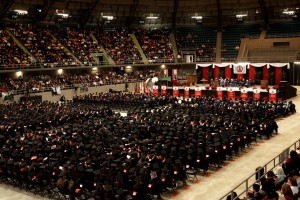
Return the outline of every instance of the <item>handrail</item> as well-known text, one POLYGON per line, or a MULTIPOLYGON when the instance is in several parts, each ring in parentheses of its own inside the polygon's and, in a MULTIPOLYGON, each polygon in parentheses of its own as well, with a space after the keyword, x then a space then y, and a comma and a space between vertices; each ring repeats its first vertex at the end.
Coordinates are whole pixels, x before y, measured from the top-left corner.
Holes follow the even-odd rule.
POLYGON ((279 34, 273 34, 267 33, 265 37, 265 39, 276 38, 289 38, 296 37, 300 37, 300 36, 299 32, 297 35, 297 33, 293 33, 279 34))
MULTIPOLYGON (((38 88, 37 89, 31 88, 29 91, 30 94, 45 92, 49 92, 53 91, 52 87, 59 87, 62 89, 60 90, 65 90, 79 88, 94 87, 106 85, 112 85, 128 83, 136 83, 142 81, 144 81, 144 79, 129 79, 126 81, 122 80, 110 81, 105 81, 103 84, 97 83, 96 84, 91 82, 87 83, 83 83, 68 85, 61 85, 42 87, 41 90, 38 88)), ((7 91, 6 91, 8 94, 13 95, 23 95, 29 92, 25 89, 17 89, 19 90, 7 91)))
POLYGON ((288 147, 284 149, 281 153, 272 159, 262 167, 264 170, 264 174, 260 175, 260 169, 256 171, 252 174, 246 179, 231 190, 226 195, 222 196, 219 200, 224 200, 226 199, 228 195, 230 195, 234 192, 238 193, 237 197, 233 198, 232 196, 232 200, 235 200, 239 198, 243 195, 256 183, 257 183, 256 177, 258 173, 259 178, 265 176, 267 172, 268 171, 272 170, 279 165, 283 163, 286 158, 288 158, 289 153, 291 150, 296 150, 300 145, 300 139, 298 139, 298 140, 288 147), (242 185, 245 189, 241 189, 242 185), (249 185, 250 180, 252 181, 249 185), (271 166, 271 167, 269 166, 270 164, 271 166))

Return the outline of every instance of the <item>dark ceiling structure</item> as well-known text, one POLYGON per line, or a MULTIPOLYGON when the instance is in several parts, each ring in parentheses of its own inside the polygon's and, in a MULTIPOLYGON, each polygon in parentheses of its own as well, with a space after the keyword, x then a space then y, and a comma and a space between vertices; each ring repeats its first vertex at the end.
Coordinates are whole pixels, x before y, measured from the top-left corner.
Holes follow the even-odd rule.
POLYGON ((267 24, 271 21, 280 20, 289 20, 298 16, 300 0, 0 0, 0 18, 4 21, 12 20, 27 21, 34 23, 59 23, 71 24, 79 26, 94 25, 101 23, 110 23, 116 25, 124 25, 129 26, 137 24, 154 25, 166 25, 170 26, 187 25, 201 23, 215 26, 220 28, 225 25, 238 22, 236 15, 244 15, 240 21, 245 23, 252 22, 259 22, 267 24), (19 14, 14 10, 25 10, 29 14, 19 14), (289 13, 285 14, 282 11, 294 11, 289 13), (109 19, 105 17, 114 17, 109 19))

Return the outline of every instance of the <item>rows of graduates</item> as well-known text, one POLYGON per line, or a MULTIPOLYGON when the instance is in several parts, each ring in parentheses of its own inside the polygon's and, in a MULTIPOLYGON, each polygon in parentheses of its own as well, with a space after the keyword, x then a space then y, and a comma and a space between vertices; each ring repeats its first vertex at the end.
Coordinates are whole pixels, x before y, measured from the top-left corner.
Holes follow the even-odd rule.
POLYGON ((212 167, 218 167, 230 156, 237 154, 260 137, 270 138, 278 129, 275 119, 286 115, 290 112, 287 108, 282 108, 283 102, 277 103, 250 100, 242 101, 223 100, 206 97, 182 101, 174 97, 156 97, 140 94, 99 93, 76 98, 72 101, 61 103, 44 102, 40 103, 32 102, 14 103, 6 105, 0 105, 0 115, 2 120, 0 126, 0 143, 2 147, 0 151, 0 171, 3 181, 31 190, 38 190, 52 197, 56 195, 66 195, 99 199, 149 199, 156 195, 158 199, 168 188, 175 188, 180 182, 182 186, 187 184, 187 171, 193 170, 206 172, 212 167), (127 109, 127 117, 115 112, 115 108, 121 108, 127 109))

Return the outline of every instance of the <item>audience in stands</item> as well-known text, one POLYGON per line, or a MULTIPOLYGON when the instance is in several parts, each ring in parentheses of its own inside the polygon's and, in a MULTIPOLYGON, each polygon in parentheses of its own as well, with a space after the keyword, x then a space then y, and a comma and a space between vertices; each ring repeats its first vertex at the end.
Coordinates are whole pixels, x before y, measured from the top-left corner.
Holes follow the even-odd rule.
POLYGON ((10 37, 6 31, 7 30, 0 30, 0 68, 3 69, 9 69, 13 67, 19 66, 20 67, 26 67, 27 64, 31 64, 33 62, 33 58, 29 56, 14 42, 12 37, 10 37))
POLYGON ((73 74, 69 74, 59 75, 55 77, 50 77, 49 75, 27 76, 21 77, 14 79, 8 77, 0 79, 0 84, 1 92, 7 92, 13 94, 27 90, 31 93, 32 92, 37 92, 52 91, 51 87, 58 87, 58 86, 62 89, 81 88, 82 85, 89 86, 98 86, 112 84, 128 83, 130 82, 143 81, 150 77, 154 76, 158 73, 154 70, 143 70, 139 71, 136 71, 132 73, 125 73, 121 74, 111 71, 98 73, 94 75, 84 74, 79 75, 73 74))
POLYGON ((16 36, 24 45, 31 54, 36 58, 38 63, 44 63, 44 67, 52 67, 56 65, 75 65, 77 64, 74 58, 67 52, 63 46, 52 37, 50 30, 44 27, 40 28, 35 27, 31 25, 24 25, 20 24, 14 27, 14 31, 16 36))
POLYGON ((71 51, 84 65, 91 65, 96 64, 96 60, 95 59, 90 53, 94 51, 99 53, 100 49, 96 43, 89 35, 89 31, 80 31, 72 30, 66 29, 68 30, 61 30, 61 31, 54 34, 57 38, 59 38, 63 45, 71 51))
POLYGON ((133 64, 142 63, 142 59, 138 50, 136 46, 133 42, 129 33, 128 30, 124 29, 118 30, 120 29, 113 29, 109 30, 106 30, 102 32, 97 32, 97 37, 99 44, 103 46, 107 52, 110 57, 115 61, 115 63, 119 65, 124 64, 133 64))
POLYGON ((149 62, 153 63, 168 62, 174 62, 174 58, 172 46, 170 40, 170 32, 171 31, 166 28, 160 28, 156 29, 138 29, 134 32, 141 46, 143 51, 149 62))

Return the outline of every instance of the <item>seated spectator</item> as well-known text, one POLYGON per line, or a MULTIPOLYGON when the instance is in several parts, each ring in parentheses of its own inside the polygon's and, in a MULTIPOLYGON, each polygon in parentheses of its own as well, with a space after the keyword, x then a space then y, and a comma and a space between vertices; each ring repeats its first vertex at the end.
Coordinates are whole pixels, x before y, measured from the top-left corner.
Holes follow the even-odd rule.
POLYGON ((110 57, 114 60, 117 65, 128 64, 142 63, 142 59, 139 52, 137 48, 133 42, 129 33, 128 30, 124 29, 119 30, 117 29, 112 29, 110 30, 106 30, 102 32, 96 32, 97 36, 96 36, 100 45, 102 45, 107 52, 110 57))
POLYGON ((164 28, 160 28, 156 29, 138 29, 134 32, 149 62, 153 63, 174 62, 174 57, 171 43, 170 42, 170 32, 168 29, 164 28))

